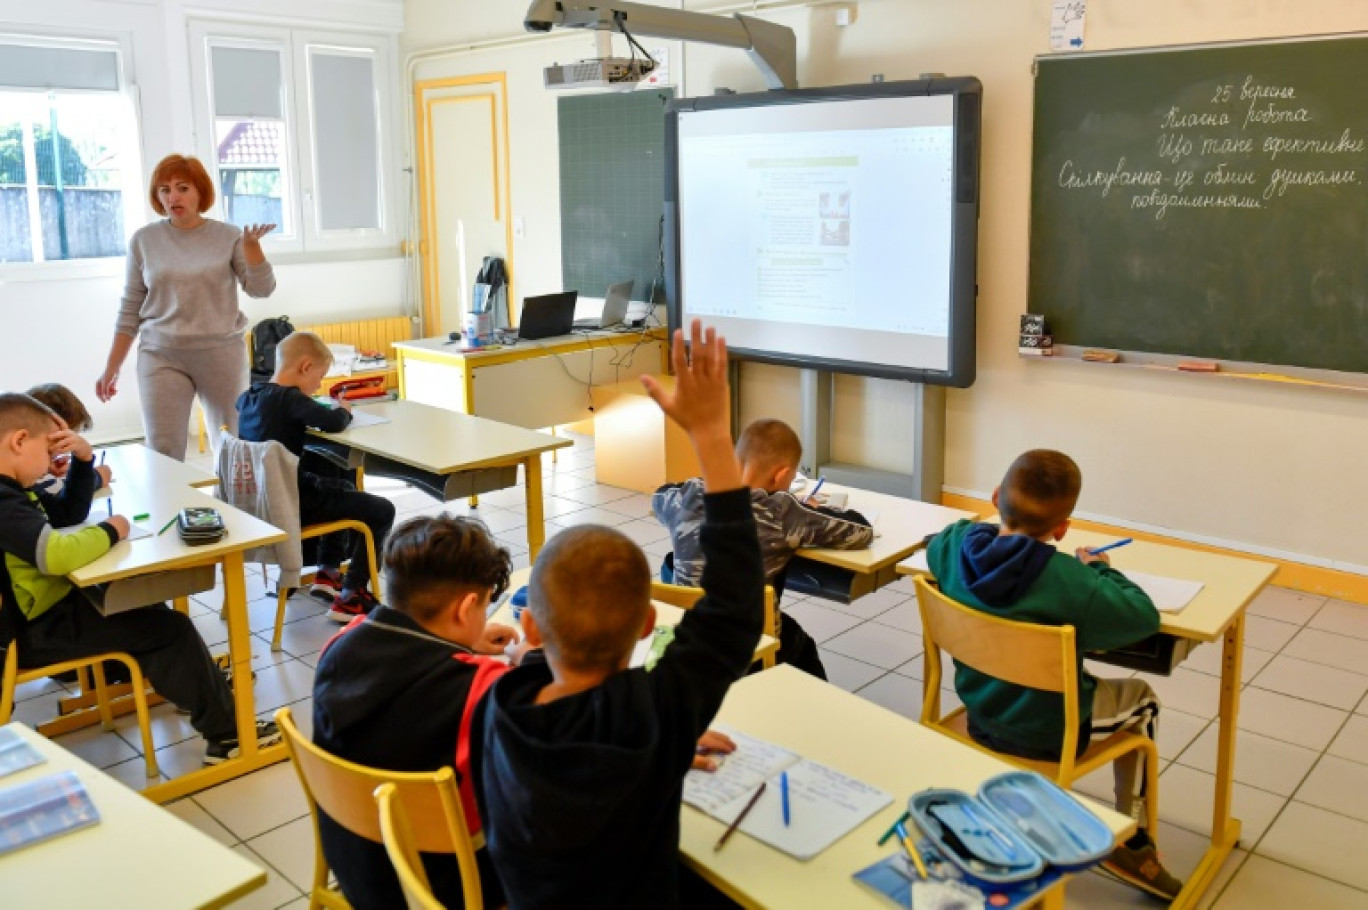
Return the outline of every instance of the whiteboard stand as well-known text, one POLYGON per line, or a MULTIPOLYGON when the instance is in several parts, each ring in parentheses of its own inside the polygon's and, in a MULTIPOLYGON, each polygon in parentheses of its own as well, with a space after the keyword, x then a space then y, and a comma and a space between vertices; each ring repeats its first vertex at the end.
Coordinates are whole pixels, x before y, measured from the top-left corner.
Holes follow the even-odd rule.
POLYGON ((936 504, 940 504, 944 472, 945 430, 945 390, 943 386, 911 383, 914 394, 912 419, 914 428, 913 470, 908 474, 831 461, 831 454, 834 375, 831 371, 806 369, 800 371, 802 425, 799 432, 804 454, 801 470, 810 477, 825 476, 829 482, 936 504))

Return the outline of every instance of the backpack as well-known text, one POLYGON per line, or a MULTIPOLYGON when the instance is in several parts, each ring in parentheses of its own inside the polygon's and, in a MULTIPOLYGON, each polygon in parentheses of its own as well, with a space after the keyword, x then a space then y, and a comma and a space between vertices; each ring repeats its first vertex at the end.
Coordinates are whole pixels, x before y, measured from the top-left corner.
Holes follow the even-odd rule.
POLYGON ((276 362, 276 349, 279 342, 296 331, 287 316, 262 319, 251 329, 252 347, 252 354, 250 376, 251 385, 255 386, 269 381, 274 373, 276 362))

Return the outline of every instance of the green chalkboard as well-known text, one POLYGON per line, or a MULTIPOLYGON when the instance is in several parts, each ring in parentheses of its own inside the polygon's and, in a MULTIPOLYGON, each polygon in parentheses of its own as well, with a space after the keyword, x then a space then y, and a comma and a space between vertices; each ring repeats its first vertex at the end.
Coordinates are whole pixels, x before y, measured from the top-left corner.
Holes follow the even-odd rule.
POLYGON ((672 88, 632 91, 558 98, 562 267, 564 288, 577 290, 584 296, 603 297, 609 284, 634 279, 633 300, 645 300, 650 293, 658 303, 665 299, 661 266, 661 220, 663 211, 664 135, 665 105, 674 97, 672 88))
POLYGON ((1039 58, 1035 88, 1029 295, 1029 311, 1046 315, 1055 343, 1361 373, 1368 372, 1368 37, 1350 37, 1039 58))

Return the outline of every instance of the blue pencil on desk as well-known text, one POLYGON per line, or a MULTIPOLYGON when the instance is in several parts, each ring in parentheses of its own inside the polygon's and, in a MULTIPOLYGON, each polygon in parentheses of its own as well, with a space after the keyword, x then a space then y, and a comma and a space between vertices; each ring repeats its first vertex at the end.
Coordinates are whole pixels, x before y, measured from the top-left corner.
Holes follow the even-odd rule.
POLYGON ((1103 546, 1089 549, 1089 553, 1095 555, 1129 544, 1133 542, 1133 538, 1125 538, 1103 546))
POLYGON ((825 482, 825 477, 821 476, 804 501, 806 503, 811 503, 825 482))
POLYGON ((790 824, 790 813, 789 784, 787 772, 783 770, 780 777, 781 801, 782 809, 783 823, 787 828, 790 824))

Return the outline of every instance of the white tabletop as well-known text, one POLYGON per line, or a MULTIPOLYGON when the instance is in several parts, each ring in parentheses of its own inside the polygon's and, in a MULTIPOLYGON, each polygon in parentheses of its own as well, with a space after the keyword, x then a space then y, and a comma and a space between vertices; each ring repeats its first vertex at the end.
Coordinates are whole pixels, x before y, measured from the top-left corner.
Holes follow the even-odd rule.
MULTIPOLYGON (((926 537, 936 533, 957 520, 976 517, 975 513, 890 495, 832 484, 823 484, 822 493, 845 492, 848 497, 845 508, 857 510, 872 521, 877 534, 870 548, 859 550, 843 550, 812 548, 798 551, 803 557, 861 573, 871 573, 894 564, 919 548, 926 537)), ((809 492, 813 482, 809 480, 809 488, 796 493, 800 499, 809 492)))
POLYGON ((19 733, 47 758, 47 762, 0 779, 3 788, 65 770, 75 770, 101 817, 100 823, 0 857, 0 906, 14 910, 35 907, 99 907, 105 910, 163 908, 220 907, 266 884, 266 874, 262 868, 23 725, 14 722, 6 727, 19 733))
MULTIPOLYGON (((876 842, 904 810, 911 794, 930 787, 950 787, 974 793, 988 777, 1015 770, 1013 766, 786 665, 746 677, 732 686, 715 722, 788 748, 892 794, 895 802, 813 859, 803 863, 743 834, 736 834, 719 853, 712 848, 726 826, 688 805, 682 808, 681 850, 693 864, 726 881, 747 898, 747 905, 775 908, 882 908, 889 905, 853 881, 850 876, 894 852, 892 841, 881 847, 876 842)), ((1132 830, 1133 821, 1090 800, 1082 799, 1119 838, 1132 830)), ((908 679, 905 684, 919 693, 921 683, 908 679)))
MULTIPOLYGON (((217 485, 217 478, 211 473, 168 457, 137 443, 99 448, 96 458, 98 463, 101 456, 112 471, 113 479, 112 488, 103 488, 97 495, 114 495, 116 512, 125 507, 118 501, 120 490, 129 487, 144 489, 156 484, 170 484, 195 487, 209 487, 217 485)), ((121 512, 130 516, 137 512, 121 512)))
POLYGON ((403 399, 360 406, 355 410, 386 418, 387 423, 344 430, 338 433, 314 432, 317 436, 369 453, 386 457, 434 474, 444 475, 495 465, 504 465, 530 455, 573 445, 571 440, 403 399))

